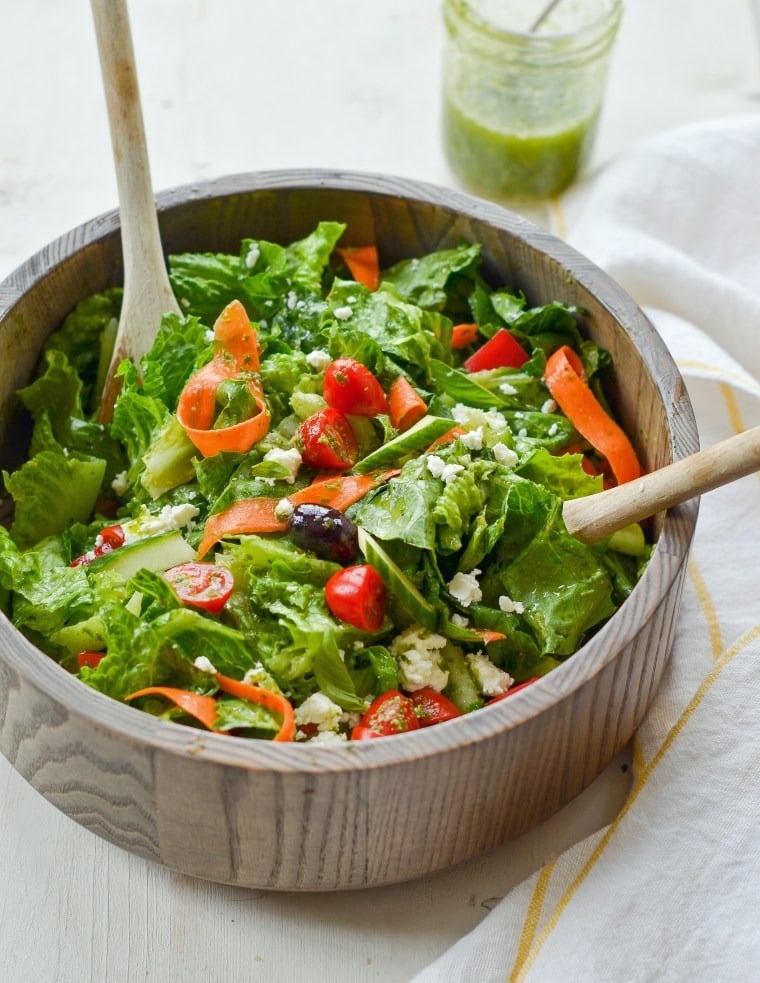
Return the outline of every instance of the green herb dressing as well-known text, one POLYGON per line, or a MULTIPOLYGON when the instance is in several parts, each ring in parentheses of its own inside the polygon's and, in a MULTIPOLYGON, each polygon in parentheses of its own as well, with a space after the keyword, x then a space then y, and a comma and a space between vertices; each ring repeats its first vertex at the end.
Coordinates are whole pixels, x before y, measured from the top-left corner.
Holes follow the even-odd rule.
POLYGON ((543 135, 522 135, 518 133, 499 132, 481 124, 456 106, 450 99, 445 99, 443 115, 443 132, 446 154, 453 169, 464 184, 478 193, 499 199, 544 198, 558 194, 571 184, 587 160, 593 145, 598 116, 598 110, 589 118, 567 129, 543 135))

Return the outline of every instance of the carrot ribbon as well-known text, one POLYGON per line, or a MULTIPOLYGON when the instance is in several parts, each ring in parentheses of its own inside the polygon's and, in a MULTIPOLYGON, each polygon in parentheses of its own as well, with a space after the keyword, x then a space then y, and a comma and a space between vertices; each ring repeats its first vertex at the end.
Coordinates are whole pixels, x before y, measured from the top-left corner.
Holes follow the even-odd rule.
POLYGON ((627 436, 601 405, 588 384, 580 358, 569 346, 562 346, 548 357, 544 379, 551 395, 578 432, 608 461, 617 483, 622 484, 640 477, 642 470, 635 451, 627 436))
MULTIPOLYGON (((269 496, 238 500, 226 509, 209 517, 206 523, 203 536, 198 548, 198 558, 202 557, 225 536, 283 532, 287 530, 287 520, 279 516, 277 507, 281 499, 269 496)), ((399 470, 382 470, 361 475, 348 475, 319 478, 304 488, 288 496, 286 500, 294 506, 302 504, 319 504, 343 511, 373 489, 397 474, 399 470)))
POLYGON ((259 375, 260 368, 257 336, 241 303, 236 300, 228 304, 218 317, 214 327, 217 349, 213 359, 192 376, 181 393, 177 408, 177 417, 191 441, 204 456, 212 456, 223 451, 245 452, 265 436, 269 428, 271 417, 265 402, 259 375), (225 427, 213 428, 217 407, 216 396, 220 385, 231 378, 244 380, 258 410, 255 415, 238 423, 225 427))
POLYGON ((345 264, 354 279, 372 291, 377 290, 380 279, 380 268, 377 248, 373 245, 356 247, 342 247, 336 248, 336 253, 345 264))
POLYGON ((281 716, 282 722, 279 730, 273 740, 279 742, 292 741, 295 736, 295 720, 293 706, 285 697, 271 690, 255 685, 236 680, 216 672, 215 677, 221 690, 240 699, 261 705, 266 709, 281 716))
POLYGON ((154 686, 141 689, 124 698, 129 701, 144 696, 157 695, 169 700, 179 707, 186 713, 203 723, 209 730, 213 730, 214 725, 217 715, 217 706, 216 701, 213 697, 177 688, 161 686, 154 686))
POLYGON ((393 427, 402 432, 408 429, 425 416, 427 412, 427 405, 404 376, 398 376, 391 385, 388 396, 390 421, 393 427))
MULTIPOLYGON (((261 706, 282 718, 281 725, 273 740, 278 741, 292 741, 295 735, 295 722, 293 706, 283 695, 259 686, 238 681, 217 672, 215 677, 220 690, 238 698, 261 706)), ((178 688, 162 686, 151 686, 139 690, 124 698, 129 701, 141 697, 154 695, 162 697, 172 702, 186 713, 198 720, 209 730, 214 730, 218 713, 217 702, 214 697, 178 688)))

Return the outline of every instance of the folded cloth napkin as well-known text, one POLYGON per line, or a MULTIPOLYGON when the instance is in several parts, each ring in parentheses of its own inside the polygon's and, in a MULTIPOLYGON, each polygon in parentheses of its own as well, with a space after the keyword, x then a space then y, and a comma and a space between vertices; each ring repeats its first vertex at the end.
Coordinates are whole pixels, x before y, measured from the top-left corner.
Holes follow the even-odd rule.
MULTIPOLYGON (((654 702, 633 741, 634 781, 626 804, 611 825, 572 847, 508 894, 473 931, 415 977, 415 983, 507 981, 731 981, 760 979, 760 564, 760 473, 703 495, 672 659, 654 702)), ((646 310, 673 354, 685 378, 698 421, 702 447, 760 422, 760 114, 687 126, 652 138, 573 189, 559 204, 567 239, 617 279, 646 310)))

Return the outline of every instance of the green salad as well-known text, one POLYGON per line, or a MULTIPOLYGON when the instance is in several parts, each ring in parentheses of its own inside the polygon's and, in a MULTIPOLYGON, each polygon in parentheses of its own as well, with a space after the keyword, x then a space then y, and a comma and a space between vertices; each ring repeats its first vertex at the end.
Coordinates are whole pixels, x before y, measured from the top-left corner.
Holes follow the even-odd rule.
POLYGON ((117 287, 80 302, 44 346, 37 377, 18 394, 34 423, 27 462, 3 479, 14 509, 6 528, 0 525, 0 607, 34 644, 93 689, 169 721, 249 738, 328 743, 393 735, 467 714, 536 680, 573 654, 620 607, 639 577, 652 549, 637 525, 589 547, 568 534, 562 520, 562 503, 639 474, 634 451, 609 414, 599 382, 610 358, 584 335, 582 311, 558 301, 534 308, 509 284, 492 287, 483 276, 480 245, 466 242, 383 268, 374 246, 344 247, 345 225, 325 221, 302 240, 286 245, 246 238, 238 254, 187 254, 170 257, 170 277, 184 316, 167 315, 141 364, 121 363, 121 391, 108 424, 99 423, 99 402, 122 295, 117 287))

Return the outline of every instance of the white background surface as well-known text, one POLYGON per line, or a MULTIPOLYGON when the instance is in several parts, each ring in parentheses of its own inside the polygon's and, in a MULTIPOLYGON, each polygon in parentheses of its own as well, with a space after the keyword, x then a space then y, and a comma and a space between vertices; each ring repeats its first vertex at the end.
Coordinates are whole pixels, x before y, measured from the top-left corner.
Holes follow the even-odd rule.
MULTIPOLYGON (((0 758, 0 978, 25 983, 194 983, 216 978, 231 983, 253 980, 405 981, 483 918, 496 899, 547 859, 611 818, 627 790, 626 775, 617 761, 593 787, 543 828, 468 865, 405 886, 320 896, 266 894, 193 881, 136 858, 100 840, 53 809, 0 758)), ((373 5, 337 0, 281 0, 267 4, 253 0, 132 0, 130 7, 155 187, 159 189, 237 171, 312 166, 394 173, 452 185, 440 148, 438 106, 442 40, 439 0, 381 0, 373 5)), ((0 278, 62 232, 117 204, 110 145, 89 6, 86 0, 0 0, 0 278)), ((680 123, 760 109, 760 38, 749 0, 697 5, 693 0, 630 0, 616 49, 593 168, 624 152, 642 137, 680 123)), ((552 224, 552 211, 531 216, 552 224)))

